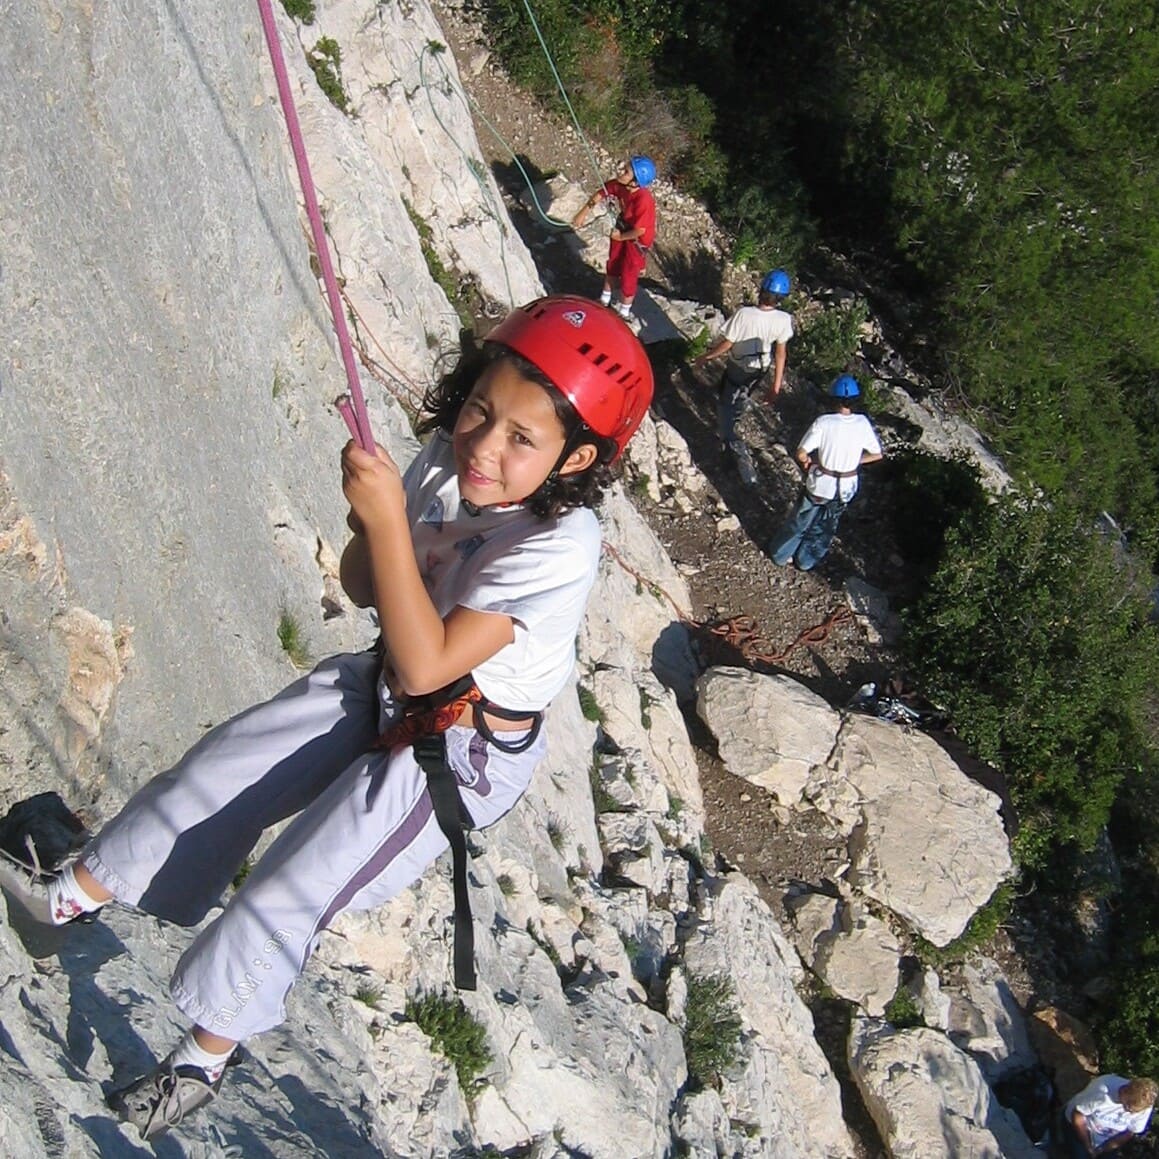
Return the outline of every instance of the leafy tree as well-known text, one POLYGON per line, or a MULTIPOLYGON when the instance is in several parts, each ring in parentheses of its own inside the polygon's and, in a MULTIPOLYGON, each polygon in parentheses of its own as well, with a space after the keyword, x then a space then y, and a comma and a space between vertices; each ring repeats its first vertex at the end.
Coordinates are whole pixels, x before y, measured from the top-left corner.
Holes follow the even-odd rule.
POLYGON ((1068 505, 1045 506, 1007 497, 948 533, 946 552, 924 595, 908 612, 905 647, 927 693, 950 709, 961 736, 980 757, 1005 772, 1021 826, 1015 848, 1024 866, 1041 867, 1054 846, 1069 843, 1088 849, 1106 823, 1119 781, 1140 759, 1146 745, 1141 708, 1159 673, 1159 647, 1145 601, 1131 590, 1133 581, 1117 551, 1068 505))

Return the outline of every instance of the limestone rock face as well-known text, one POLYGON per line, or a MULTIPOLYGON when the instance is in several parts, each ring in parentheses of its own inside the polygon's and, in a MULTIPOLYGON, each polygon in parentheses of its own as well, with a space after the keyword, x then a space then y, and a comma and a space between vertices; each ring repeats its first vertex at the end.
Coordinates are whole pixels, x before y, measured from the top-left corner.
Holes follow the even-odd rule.
POLYGON ((850 1037, 849 1060, 854 1078, 891 1156, 895 1159, 1033 1159, 1039 1155, 1013 1112, 1002 1107, 990 1092, 976 1064, 939 1032, 923 1028, 899 1031, 880 1021, 863 1018, 856 1020, 850 1037))
POLYGON ((800 962, 753 886, 742 878, 721 880, 708 896, 701 922, 686 935, 685 960, 689 973, 725 977, 733 982, 744 1029, 744 1061, 739 1073, 724 1076, 720 1095, 731 1119, 746 1125, 751 1138, 759 1138, 766 1154, 843 1159, 854 1152, 841 1117, 839 1088, 813 1036, 812 1017, 793 987, 802 974, 800 962))
POLYGON ((817 941, 813 968, 836 993, 856 1003, 872 1016, 881 1016, 896 990, 900 947, 897 939, 886 923, 875 917, 861 904, 853 902, 844 906, 839 929, 822 934, 817 941))
POLYGON ((989 1082, 994 1083, 1014 1072, 1034 1066, 1036 1058, 1030 1044, 1026 1019, 997 963, 984 957, 963 966, 958 977, 944 986, 950 1001, 948 1032, 951 1040, 974 1057, 989 1082))

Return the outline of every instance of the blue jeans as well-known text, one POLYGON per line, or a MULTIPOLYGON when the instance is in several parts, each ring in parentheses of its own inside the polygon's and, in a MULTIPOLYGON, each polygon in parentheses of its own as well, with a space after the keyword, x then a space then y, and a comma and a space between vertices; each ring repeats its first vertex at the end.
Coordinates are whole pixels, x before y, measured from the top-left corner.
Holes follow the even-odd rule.
POLYGON ((727 368, 720 382, 716 404, 719 434, 722 442, 731 448, 736 440, 735 426, 739 420, 749 409, 751 402, 751 391, 764 372, 736 372, 745 376, 740 382, 733 377, 732 368, 727 368))
POLYGON ((784 567, 795 554, 797 567, 805 571, 812 569, 827 553, 847 504, 838 498, 827 501, 815 502, 806 492, 802 492, 795 511, 774 536, 768 548, 774 562, 784 567))

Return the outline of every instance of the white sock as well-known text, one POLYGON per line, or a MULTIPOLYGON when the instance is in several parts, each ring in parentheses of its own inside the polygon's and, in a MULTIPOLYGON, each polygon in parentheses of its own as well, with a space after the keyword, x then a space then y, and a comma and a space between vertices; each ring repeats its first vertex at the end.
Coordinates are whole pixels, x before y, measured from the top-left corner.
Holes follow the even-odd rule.
POLYGON ((611 302, 612 295, 610 290, 605 289, 601 292, 599 300, 602 305, 609 306, 611 302))
POLYGON ((622 302, 618 304, 617 309, 620 315, 625 319, 631 317, 631 304, 629 303, 622 302))
POLYGON ((199 1068, 205 1073, 209 1084, 215 1083, 224 1070, 235 1048, 231 1047, 223 1054, 209 1052, 199 1045, 194 1036, 194 1032, 189 1030, 167 1060, 173 1068, 182 1065, 191 1065, 199 1068))
POLYGON ((57 925, 64 924, 83 914, 98 911, 105 903, 91 898, 76 881, 73 864, 69 864, 52 880, 47 884, 52 910, 53 923, 57 925))

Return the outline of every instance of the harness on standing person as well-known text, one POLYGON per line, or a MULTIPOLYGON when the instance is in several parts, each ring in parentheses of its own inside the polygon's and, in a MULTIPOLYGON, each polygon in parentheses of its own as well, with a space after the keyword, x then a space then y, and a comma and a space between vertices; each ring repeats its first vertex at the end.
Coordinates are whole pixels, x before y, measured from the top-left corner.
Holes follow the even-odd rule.
POLYGON ((372 748, 391 750, 410 744, 417 762, 425 774, 435 817, 451 848, 454 901, 454 935, 453 964, 456 989, 476 990, 473 927, 468 884, 466 831, 475 826, 459 795, 459 783, 447 757, 446 732, 470 709, 474 728, 488 742, 509 755, 524 752, 534 743, 543 724, 543 712, 506 709, 491 702, 479 689, 470 673, 429 695, 405 698, 402 717, 381 734, 372 748), (510 721, 531 720, 527 734, 514 741, 503 740, 488 726, 486 714, 510 721))

